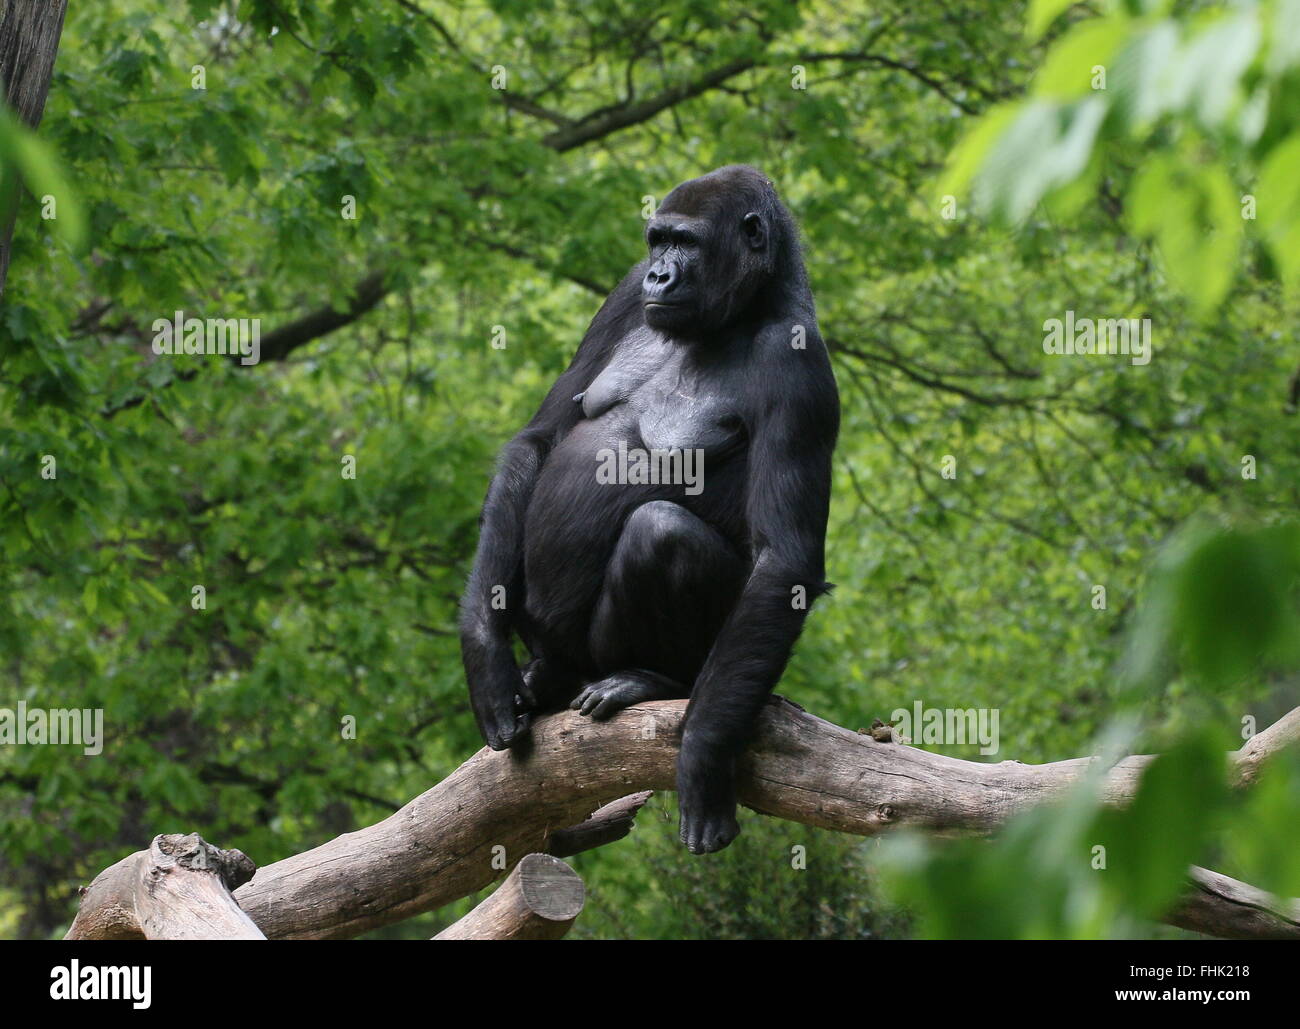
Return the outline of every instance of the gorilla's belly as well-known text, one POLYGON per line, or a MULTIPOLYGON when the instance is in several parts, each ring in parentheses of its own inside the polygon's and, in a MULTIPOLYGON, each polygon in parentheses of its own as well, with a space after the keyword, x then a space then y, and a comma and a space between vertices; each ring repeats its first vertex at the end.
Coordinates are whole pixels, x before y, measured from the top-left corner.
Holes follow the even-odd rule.
POLYGON ((527 556, 533 560, 544 554, 547 564, 609 553, 624 519, 631 509, 651 499, 667 499, 683 494, 682 485, 629 481, 626 476, 610 475, 611 466, 617 473, 621 456, 644 448, 638 428, 625 407, 607 412, 600 418, 579 422, 547 456, 530 500, 525 526, 527 556))
POLYGON ((524 566, 527 616, 553 653, 557 649, 570 660, 578 663, 583 655, 572 648, 584 640, 600 584, 627 513, 665 487, 603 483, 597 479, 601 453, 628 439, 628 428, 603 420, 580 422, 548 455, 533 490, 524 523, 524 566))
POLYGON ((569 637, 584 632, 609 560, 628 514, 650 500, 673 500, 706 517, 710 475, 731 475, 742 434, 719 415, 717 408, 687 397, 673 398, 661 388, 644 382, 638 390, 577 423, 548 455, 538 477, 526 514, 524 549, 528 614, 543 631, 569 637))

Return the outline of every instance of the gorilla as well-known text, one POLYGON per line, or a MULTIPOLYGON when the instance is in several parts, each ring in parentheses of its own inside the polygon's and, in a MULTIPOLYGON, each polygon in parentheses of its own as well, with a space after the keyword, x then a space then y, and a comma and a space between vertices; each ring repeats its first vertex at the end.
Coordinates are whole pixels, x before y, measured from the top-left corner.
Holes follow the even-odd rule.
POLYGON ((695 854, 718 851, 737 837, 735 766, 762 707, 784 671, 812 600, 831 589, 824 579, 824 544, 839 407, 836 383, 818 327, 795 224, 767 178, 751 166, 727 166, 675 187, 646 225, 647 258, 633 268, 596 313, 570 365, 557 379, 534 416, 503 449, 482 510, 479 545, 461 608, 460 638, 472 709, 488 746, 499 751, 524 741, 534 715, 569 706, 597 720, 642 701, 689 697, 677 767, 681 841, 695 854), (512 647, 516 634, 532 658, 520 669, 512 647), (628 466, 611 477, 611 454, 628 466), (681 481, 694 464, 698 482, 681 481))

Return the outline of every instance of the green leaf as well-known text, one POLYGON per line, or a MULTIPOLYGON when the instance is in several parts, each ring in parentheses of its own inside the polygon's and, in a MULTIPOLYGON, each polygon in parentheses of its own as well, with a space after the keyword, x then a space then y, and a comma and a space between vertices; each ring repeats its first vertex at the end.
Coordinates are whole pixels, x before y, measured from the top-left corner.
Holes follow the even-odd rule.
POLYGON ((1026 35, 1031 40, 1036 40, 1042 36, 1050 25, 1066 10, 1073 5, 1074 0, 1031 0, 1027 16, 1026 35))
POLYGON ((1162 154, 1149 159, 1136 176, 1130 191, 1130 221, 1136 233, 1155 237, 1170 278, 1203 316, 1211 311, 1223 300, 1232 284, 1240 242, 1244 231, 1237 191, 1225 169, 1217 163, 1197 165, 1176 160, 1172 155, 1162 154))
POLYGON ((1129 21, 1119 16, 1081 22, 1053 46, 1033 83, 1033 95, 1050 99, 1070 99, 1092 91, 1091 81, 1097 66, 1105 67, 1130 30, 1129 21))
POLYGON ((0 106, 0 209, 17 201, 17 187, 20 182, 44 207, 46 197, 52 199, 54 207, 53 228, 73 249, 81 249, 85 238, 85 218, 75 195, 68 185, 50 148, 33 132, 0 106))
POLYGON ((1300 661, 1300 614, 1297 610, 1297 586, 1300 579, 1300 525, 1293 523, 1259 529, 1232 530, 1210 525, 1193 525, 1179 535, 1162 552, 1152 572, 1131 640, 1126 670, 1134 684, 1160 682, 1165 668, 1173 661, 1211 686, 1222 686, 1275 665, 1293 666, 1300 661))
POLYGON ((986 156, 1019 111, 1021 105, 1014 103, 1005 103, 993 108, 976 121, 950 153, 946 168, 937 185, 939 196, 948 195, 958 196, 965 193, 977 174, 986 156))
POLYGON ((1284 282, 1293 285, 1300 283, 1300 132, 1290 136, 1270 151, 1263 164, 1256 189, 1256 214, 1263 235, 1284 282))
POLYGON ((1202 859, 1217 814, 1227 797, 1224 752, 1216 733, 1206 732, 1184 739, 1159 756, 1144 770, 1135 799, 1127 808, 1100 813, 1089 845, 1104 847, 1104 866, 1095 870, 1100 883, 1117 908, 1146 919, 1161 915, 1184 888, 1188 866, 1202 859))

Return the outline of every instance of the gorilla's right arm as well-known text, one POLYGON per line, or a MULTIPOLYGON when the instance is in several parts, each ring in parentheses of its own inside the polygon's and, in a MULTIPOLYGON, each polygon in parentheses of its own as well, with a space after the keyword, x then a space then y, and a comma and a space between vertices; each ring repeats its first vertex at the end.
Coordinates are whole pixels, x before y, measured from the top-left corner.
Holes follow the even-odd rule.
POLYGON ((494 751, 508 748, 525 735, 532 719, 527 705, 517 705, 516 697, 524 694, 522 677, 514 657, 511 640, 515 611, 520 610, 526 597, 523 569, 525 516, 537 477, 550 450, 582 417, 581 405, 574 402, 605 366, 615 345, 642 316, 640 302, 642 267, 638 264, 608 297, 589 327, 568 369, 557 379, 533 418, 502 450, 480 517, 480 537, 471 573, 461 604, 459 624, 461 648, 474 715, 484 740, 494 751), (504 605, 493 606, 494 587, 504 587, 504 605))

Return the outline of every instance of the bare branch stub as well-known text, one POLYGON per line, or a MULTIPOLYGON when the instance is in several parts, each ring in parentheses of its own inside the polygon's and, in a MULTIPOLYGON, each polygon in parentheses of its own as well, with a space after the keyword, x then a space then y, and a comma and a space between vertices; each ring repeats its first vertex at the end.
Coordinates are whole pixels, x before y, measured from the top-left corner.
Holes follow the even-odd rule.
POLYGON ((156 836, 147 851, 136 852, 102 872, 83 892, 80 909, 65 939, 266 939, 264 935, 233 898, 232 891, 252 879, 255 869, 253 862, 239 850, 220 850, 195 834, 170 834, 156 836))
POLYGON ((634 826, 636 815, 653 794, 652 790, 645 790, 621 798, 603 806, 594 812, 583 822, 565 829, 554 831, 547 843, 546 852, 558 858, 566 857, 616 841, 628 835, 634 826))

